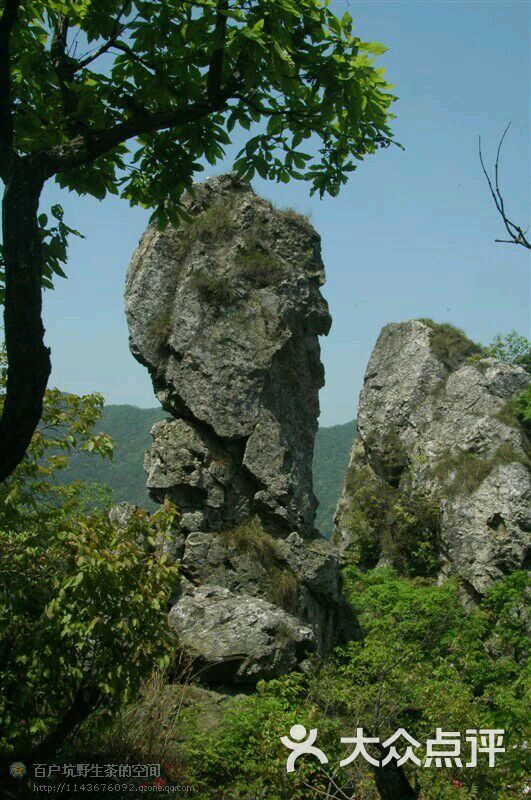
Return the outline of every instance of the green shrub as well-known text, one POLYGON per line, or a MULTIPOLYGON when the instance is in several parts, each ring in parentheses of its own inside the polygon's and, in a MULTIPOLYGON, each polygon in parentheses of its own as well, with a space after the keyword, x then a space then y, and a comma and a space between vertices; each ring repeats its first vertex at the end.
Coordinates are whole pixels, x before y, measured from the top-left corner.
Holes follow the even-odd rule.
POLYGON ((374 568, 382 556, 396 567, 402 574, 430 576, 436 574, 438 568, 437 543, 440 527, 440 512, 438 503, 434 500, 411 495, 377 478, 367 466, 361 465, 354 460, 346 475, 345 487, 350 499, 344 522, 352 537, 352 542, 345 555, 346 559, 364 569, 374 568))
POLYGON ((220 201, 208 207, 204 210, 193 216, 189 222, 185 222, 181 224, 183 235, 189 243, 199 240, 208 240, 221 241, 229 239, 233 234, 235 227, 231 207, 229 203, 220 201))
POLYGON ((485 355, 507 363, 513 363, 522 366, 526 371, 531 372, 531 343, 526 337, 519 335, 514 329, 507 334, 495 336, 489 344, 483 348, 485 355))
POLYGON ((266 683, 260 682, 254 695, 207 700, 217 708, 215 716, 207 713, 200 696, 186 716, 179 685, 146 690, 142 699, 99 730, 98 752, 117 753, 122 763, 158 761, 171 752, 168 777, 173 782, 191 785, 198 800, 255 800, 261 796, 273 800, 307 800, 323 796, 378 800, 372 768, 360 757, 347 767, 337 768, 346 751, 340 740, 360 727, 383 740, 402 726, 422 744, 416 753, 421 760, 426 756, 424 744, 437 728, 464 733, 468 728, 505 728, 505 753, 497 756, 496 769, 490 769, 481 754, 476 769, 405 767, 410 782, 426 800, 515 800, 522 795, 529 768, 528 750, 523 747, 528 719, 526 688, 529 672, 525 623, 525 604, 531 590, 530 577, 520 571, 495 584, 478 607, 467 614, 458 600, 459 586, 453 579, 439 586, 431 580, 400 578, 394 570, 380 568, 364 573, 351 566, 344 571, 344 587, 362 629, 362 639, 348 644, 320 663, 315 660, 303 674, 295 672, 266 683), (328 755, 329 764, 322 766, 312 757, 299 757, 294 773, 286 773, 287 751, 279 741, 295 723, 318 730, 317 745, 328 755))
POLYGON ((531 384, 523 390, 515 394, 506 404, 498 416, 502 415, 502 421, 505 419, 509 420, 512 419, 521 424, 528 436, 531 436, 531 384))
POLYGON ((385 431, 384 435, 376 441, 369 434, 365 441, 365 447, 370 463, 374 466, 377 473, 389 483, 393 486, 398 486, 399 481, 404 469, 408 466, 409 460, 406 450, 400 439, 397 431, 393 428, 385 431))
POLYGON ((189 782, 197 788, 193 795, 201 800, 255 800, 262 797, 268 800, 307 800, 326 790, 328 783, 325 775, 333 771, 321 767, 316 759, 300 758, 295 773, 287 774, 286 769, 287 752, 280 742, 280 737, 288 734, 293 724, 303 724, 308 730, 317 726, 319 730, 319 745, 339 760, 339 740, 341 735, 337 723, 324 715, 317 706, 307 704, 305 697, 305 678, 295 673, 268 684, 259 684, 257 694, 227 704, 221 724, 207 736, 200 730, 184 742, 180 756, 185 766, 189 782))
MULTIPOLYGON (((496 769, 489 769, 486 759, 480 760, 476 769, 427 769, 414 767, 408 771, 410 780, 418 786, 420 796, 434 800, 458 796, 452 783, 455 778, 463 784, 458 795, 469 800, 507 800, 521 796, 529 768, 529 754, 521 745, 527 735, 528 700, 525 687, 530 679, 525 610, 531 587, 530 577, 523 572, 516 572, 494 585, 480 605, 468 615, 459 603, 457 581, 450 580, 440 586, 424 579, 409 580, 399 577, 393 570, 380 568, 364 574, 351 566, 345 572, 345 589, 362 628, 363 641, 351 643, 337 652, 336 657, 318 671, 312 683, 311 695, 319 705, 347 725, 353 718, 382 739, 402 726, 422 744, 438 727, 463 733, 470 728, 504 728, 506 753, 498 756, 496 769)), ((355 797, 364 800, 363 791, 355 797)), ((423 758, 422 747, 417 754, 423 758)))

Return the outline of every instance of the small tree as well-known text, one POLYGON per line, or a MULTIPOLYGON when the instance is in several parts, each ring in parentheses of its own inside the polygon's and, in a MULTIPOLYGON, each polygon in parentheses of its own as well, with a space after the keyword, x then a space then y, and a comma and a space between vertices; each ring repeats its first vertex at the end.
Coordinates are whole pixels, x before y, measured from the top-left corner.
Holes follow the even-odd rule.
POLYGON ((41 286, 51 287, 53 273, 63 274, 61 265, 66 259, 65 241, 69 230, 59 217, 51 230, 44 215, 39 216, 39 198, 45 182, 52 177, 63 187, 101 199, 110 191, 134 204, 154 208, 160 224, 179 219, 181 196, 200 167, 199 158, 214 164, 222 157, 236 124, 248 131, 252 123, 264 123, 258 134, 248 139, 234 165, 249 180, 255 172, 264 177, 287 183, 292 178, 307 180, 313 192, 336 194, 360 159, 391 143, 390 106, 394 99, 372 57, 385 51, 381 44, 363 42, 352 34, 352 20, 348 12, 339 20, 329 9, 327 0, 210 0, 196 3, 178 0, 80 0, 74 3, 63 0, 0 0, 0 177, 6 186, 3 201, 3 258, 5 273, 5 335, 9 366, 7 393, 0 429, 0 481, 21 461, 41 414, 43 396, 50 372, 50 353, 43 341, 41 286), (315 157, 301 150, 302 142, 311 138, 319 153, 315 157))
POLYGON ((531 342, 525 337, 518 334, 514 329, 503 335, 497 334, 488 345, 483 348, 486 355, 508 363, 513 363, 521 366, 529 372, 531 372, 531 342))

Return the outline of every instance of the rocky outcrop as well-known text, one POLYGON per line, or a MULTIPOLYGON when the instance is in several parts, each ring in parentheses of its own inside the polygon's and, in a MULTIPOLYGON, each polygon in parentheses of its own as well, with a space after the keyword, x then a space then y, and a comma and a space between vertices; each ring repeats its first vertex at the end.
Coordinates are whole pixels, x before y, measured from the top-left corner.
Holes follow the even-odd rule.
POLYGON ((368 365, 359 404, 358 419, 359 436, 353 448, 342 497, 337 509, 335 539, 343 553, 367 566, 389 562, 408 574, 457 574, 471 598, 482 595, 495 579, 528 563, 531 525, 531 488, 528 437, 511 411, 510 399, 529 384, 529 376, 521 367, 482 357, 478 347, 450 325, 439 325, 427 319, 387 325, 382 331, 368 365))
POLYGON ((319 287, 325 282, 318 235, 304 216, 278 209, 255 195, 249 184, 232 174, 199 184, 184 201, 190 218, 177 228, 148 227, 130 264, 126 288, 126 307, 132 354, 149 369, 156 395, 172 417, 152 427, 153 443, 144 460, 150 497, 161 503, 167 496, 181 508, 181 524, 172 541, 165 545, 172 557, 180 562, 182 584, 169 618, 185 648, 197 659, 204 680, 249 683, 291 669, 312 651, 323 652, 352 634, 340 596, 338 559, 331 543, 321 539, 314 527, 316 502, 312 488, 312 455, 319 411, 318 392, 324 381, 317 336, 328 333, 330 317, 319 287))
POLYGON ((195 656, 197 668, 207 682, 225 684, 253 684, 262 679, 270 679, 292 670, 315 649, 315 639, 312 630, 278 607, 262 599, 234 593, 225 588, 213 585, 197 587, 172 608, 169 617, 170 624, 177 632, 181 643, 190 655, 195 656))
POLYGON ((268 529, 281 533, 313 528, 316 503, 312 489, 311 465, 318 413, 318 391, 325 381, 317 336, 329 332, 330 317, 319 287, 325 282, 319 236, 305 218, 291 211, 279 210, 255 195, 249 184, 230 174, 199 184, 185 202, 192 221, 161 231, 151 224, 142 238, 127 273, 126 308, 132 352, 149 370, 158 399, 177 421, 159 423, 154 430, 154 445, 146 457, 149 493, 156 500, 170 495, 183 511, 182 526, 188 530, 217 530, 258 514, 268 529))

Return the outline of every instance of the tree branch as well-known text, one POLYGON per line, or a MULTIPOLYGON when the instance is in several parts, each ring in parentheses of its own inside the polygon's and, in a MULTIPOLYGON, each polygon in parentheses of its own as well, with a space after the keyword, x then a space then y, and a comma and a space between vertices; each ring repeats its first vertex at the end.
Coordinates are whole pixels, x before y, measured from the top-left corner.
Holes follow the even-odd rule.
POLYGON ((494 172, 494 186, 485 166, 481 146, 481 136, 479 136, 479 157, 482 169, 497 210, 501 217, 505 227, 510 237, 509 240, 496 239, 495 242, 517 244, 531 250, 531 243, 526 237, 526 232, 519 226, 511 221, 506 214, 504 201, 499 184, 499 166, 501 150, 505 137, 510 127, 511 123, 509 122, 500 140, 497 150, 494 172))
POLYGON ((214 33, 214 41, 215 43, 210 60, 207 81, 207 94, 209 98, 214 97, 221 90, 223 73, 224 54, 225 48, 227 22, 228 0, 218 0, 216 23, 214 33))
MULTIPOLYGON (((73 59, 70 58, 67 53, 67 41, 69 25, 69 20, 67 15, 59 15, 54 26, 54 32, 50 48, 50 56, 52 65, 57 78, 62 99, 63 110, 67 121, 73 111, 75 106, 73 96, 66 83, 72 80, 74 73, 73 59)), ((68 123, 69 133, 74 134, 79 132, 80 126, 74 121, 68 123)))
POLYGON ((222 109, 230 96, 226 91, 209 101, 196 103, 180 108, 157 112, 141 110, 133 114, 131 118, 102 131, 82 134, 64 145, 58 145, 40 154, 46 174, 50 177, 55 174, 92 161, 122 143, 137 136, 197 121, 212 113, 222 109))
POLYGON ((120 10, 116 16, 111 34, 108 40, 91 54, 77 63, 75 66, 75 72, 87 66, 114 46, 117 40, 126 28, 128 23, 121 24, 121 19, 130 0, 124 0, 120 10))

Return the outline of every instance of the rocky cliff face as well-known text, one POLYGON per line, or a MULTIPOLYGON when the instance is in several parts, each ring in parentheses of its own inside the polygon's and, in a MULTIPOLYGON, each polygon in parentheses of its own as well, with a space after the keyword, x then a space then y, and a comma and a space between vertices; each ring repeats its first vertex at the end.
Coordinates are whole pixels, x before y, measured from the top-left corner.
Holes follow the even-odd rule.
POLYGON ((416 320, 384 327, 368 364, 359 404, 358 423, 359 437, 353 448, 342 497, 337 509, 335 538, 342 550, 366 566, 390 562, 407 574, 458 575, 471 598, 482 595, 495 579, 528 563, 531 525, 531 488, 528 437, 510 410, 510 398, 529 384, 529 375, 520 367, 481 357, 478 347, 451 326, 416 320))
POLYGON ((234 175, 225 175, 196 186, 186 201, 190 221, 162 232, 149 226, 130 264, 126 288, 126 308, 132 354, 149 369, 156 395, 173 418, 157 423, 152 430, 153 444, 145 458, 148 491, 154 500, 172 499, 182 510, 181 528, 170 548, 182 567, 181 595, 169 616, 184 644, 203 664, 203 675, 245 683, 272 676, 301 661, 310 651, 330 648, 339 626, 338 561, 330 544, 319 538, 314 526, 316 502, 312 490, 312 454, 319 410, 318 393, 324 379, 317 336, 329 332, 330 317, 319 287, 325 282, 319 236, 305 218, 293 212, 276 209, 234 175))

